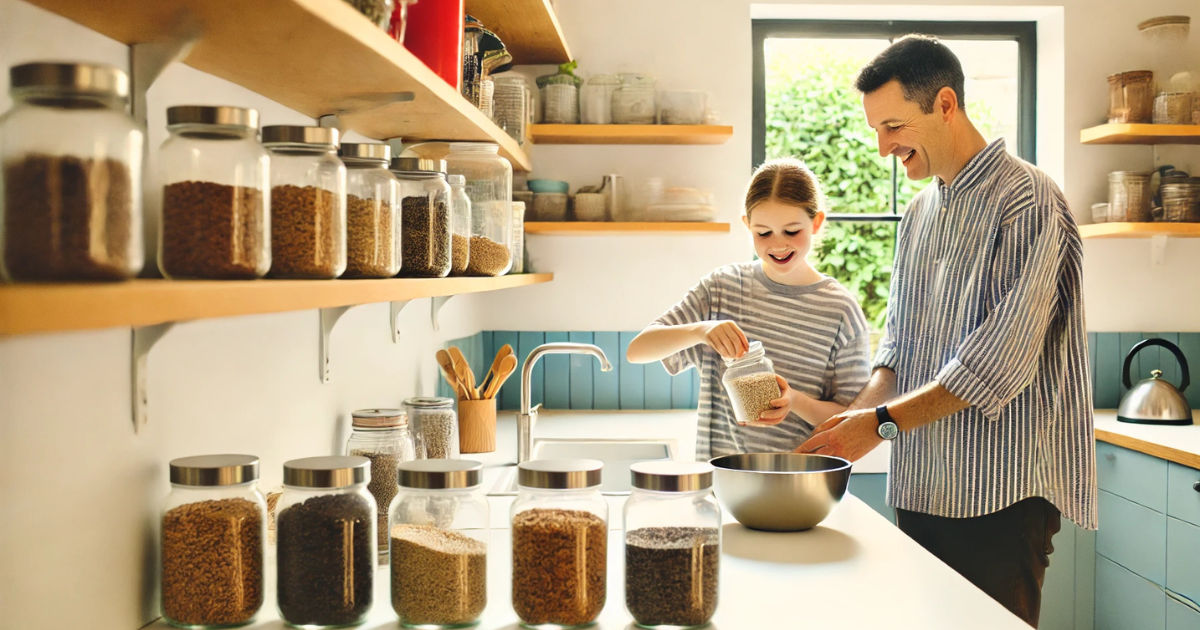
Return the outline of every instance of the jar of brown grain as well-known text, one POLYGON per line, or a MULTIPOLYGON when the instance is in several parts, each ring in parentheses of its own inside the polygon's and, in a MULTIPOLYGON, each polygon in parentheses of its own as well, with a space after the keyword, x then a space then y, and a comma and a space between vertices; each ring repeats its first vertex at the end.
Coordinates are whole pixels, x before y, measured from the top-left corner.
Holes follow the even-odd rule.
POLYGON ((271 242, 273 258, 270 273, 271 277, 329 279, 339 277, 347 267, 346 223, 347 187, 347 170, 337 155, 338 131, 333 128, 279 125, 264 127, 263 143, 271 152, 271 242))
POLYGON ((397 208, 399 185, 395 177, 388 169, 391 153, 389 145, 378 143, 343 143, 338 152, 347 169, 347 265, 344 278, 388 278, 397 274, 401 267, 399 240, 401 232, 400 216, 397 208))

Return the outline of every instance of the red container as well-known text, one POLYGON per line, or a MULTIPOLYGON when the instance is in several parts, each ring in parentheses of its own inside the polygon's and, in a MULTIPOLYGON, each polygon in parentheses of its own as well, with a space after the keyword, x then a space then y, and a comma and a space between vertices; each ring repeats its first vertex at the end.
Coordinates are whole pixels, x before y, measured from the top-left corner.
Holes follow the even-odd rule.
POLYGON ((463 0, 420 0, 408 6, 408 19, 403 45, 457 91, 461 93, 463 27, 464 15, 463 0))

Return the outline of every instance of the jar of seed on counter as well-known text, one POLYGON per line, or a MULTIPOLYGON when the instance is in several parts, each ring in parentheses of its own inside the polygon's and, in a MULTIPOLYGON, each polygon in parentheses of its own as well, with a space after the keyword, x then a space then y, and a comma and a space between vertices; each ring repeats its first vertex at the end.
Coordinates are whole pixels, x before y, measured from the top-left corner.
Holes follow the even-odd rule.
POLYGON ((437 459, 457 459, 460 455, 457 414, 454 409, 454 400, 450 398, 436 397, 413 397, 404 401, 410 423, 416 435, 416 450, 418 458, 437 459))
POLYGON ((399 157, 392 159, 390 171, 399 179, 402 221, 401 244, 402 267, 401 275, 409 277, 446 277, 452 268, 451 189, 446 180, 445 161, 421 158, 399 157))
POLYGON ((600 492, 602 462, 595 460, 537 460, 520 463, 518 467, 518 495, 511 507, 513 608, 523 623, 532 626, 552 625, 562 628, 580 627, 592 623, 603 609, 606 600, 608 513, 607 504, 600 492))
POLYGON ((122 71, 107 65, 37 62, 10 67, 10 94, 14 106, 0 117, 0 162, 4 165, 0 182, 0 275, 10 281, 122 280, 139 272, 143 264, 141 172, 144 132, 127 112, 130 93, 129 77, 122 71))
POLYGON ((397 491, 397 468, 401 463, 416 460, 414 442, 405 413, 398 409, 366 409, 352 412, 352 432, 346 446, 346 455, 366 457, 370 461, 371 477, 368 487, 376 502, 378 513, 377 541, 380 559, 385 559, 388 552, 388 509, 397 491))
POLYGON ((466 182, 462 175, 449 175, 447 179, 452 191, 451 196, 452 218, 451 222, 452 240, 452 262, 450 275, 455 276, 466 275, 470 254, 471 222, 471 201, 465 190, 466 182))
POLYGON ((771 409, 771 401, 783 397, 771 361, 767 356, 760 341, 750 341, 748 352, 739 359, 725 359, 725 371, 722 377, 723 384, 728 394, 735 413, 735 419, 739 425, 762 426, 758 419, 762 412, 771 409))
POLYGON ((624 508, 625 558, 625 595, 627 608, 639 626, 651 628, 699 627, 708 623, 715 611, 718 595, 721 511, 711 491, 713 467, 705 462, 654 461, 634 463, 630 468, 633 488, 624 508))
POLYGON ((158 264, 163 275, 173 279, 253 279, 263 277, 271 266, 270 185, 270 156, 258 141, 259 113, 254 109, 207 106, 176 106, 167 109, 169 137, 162 145, 158 157, 164 185, 159 235, 158 264))
POLYGON ((161 588, 163 617, 173 625, 195 628, 215 628, 250 623, 258 613, 264 599, 264 557, 266 526, 266 503, 257 488, 259 461, 257 457, 245 455, 210 455, 174 459, 169 464, 171 491, 167 497, 162 517, 162 565, 161 588))
POLYGON ((273 259, 269 275, 278 278, 298 278, 331 279, 340 276, 347 267, 346 222, 346 198, 347 170, 337 155, 338 131, 333 128, 278 125, 263 127, 263 143, 271 152, 271 240, 273 259))
POLYGON ((454 628, 472 624, 478 620, 487 604, 487 549, 489 534, 489 506, 481 491, 482 465, 476 461, 443 459, 408 462, 399 465, 399 489, 390 507, 391 580, 392 604, 403 627, 454 628))
POLYGON ((374 573, 377 565, 377 507, 367 485, 370 480, 370 460, 364 457, 312 457, 284 463, 284 491, 277 506, 277 599, 280 615, 288 624, 304 627, 334 627, 358 624, 365 620, 373 602, 374 573))
POLYGON ((464 176, 466 192, 471 201, 471 222, 470 257, 466 274, 472 276, 500 276, 510 271, 512 260, 512 229, 511 225, 512 167, 508 160, 499 155, 499 145, 491 143, 462 142, 449 144, 446 159, 448 172, 464 176))
POLYGON ((342 143, 338 151, 347 170, 347 264, 344 278, 390 278, 400 271, 401 263, 399 245, 401 226, 398 207, 399 183, 388 169, 392 150, 387 144, 373 143, 342 143))

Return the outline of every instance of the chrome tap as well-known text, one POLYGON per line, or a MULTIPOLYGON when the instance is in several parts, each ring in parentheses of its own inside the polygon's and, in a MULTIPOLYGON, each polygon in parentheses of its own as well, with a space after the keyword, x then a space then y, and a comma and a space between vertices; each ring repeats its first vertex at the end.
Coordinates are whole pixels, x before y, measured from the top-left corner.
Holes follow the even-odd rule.
POLYGON ((522 371, 520 412, 517 417, 518 429, 518 464, 530 460, 532 441, 532 431, 541 405, 531 409, 531 398, 530 381, 533 368, 538 359, 545 354, 588 354, 597 358, 601 364, 601 370, 605 372, 611 371, 612 367, 603 351, 596 345, 576 343, 548 343, 536 347, 526 358, 522 371))

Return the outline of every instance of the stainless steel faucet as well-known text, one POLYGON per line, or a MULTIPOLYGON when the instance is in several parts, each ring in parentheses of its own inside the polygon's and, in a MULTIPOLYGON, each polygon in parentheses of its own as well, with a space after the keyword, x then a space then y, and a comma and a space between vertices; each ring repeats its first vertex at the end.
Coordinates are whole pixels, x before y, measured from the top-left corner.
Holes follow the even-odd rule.
POLYGON ((588 354, 597 358, 601 364, 601 370, 605 372, 611 371, 612 367, 603 351, 595 345, 578 343, 548 343, 536 347, 526 358, 522 371, 520 412, 517 417, 518 427, 518 464, 530 460, 533 427, 536 422, 540 404, 535 408, 531 408, 531 398, 530 381, 533 368, 538 359, 545 354, 588 354))

